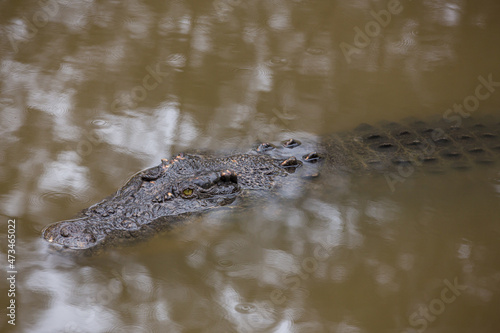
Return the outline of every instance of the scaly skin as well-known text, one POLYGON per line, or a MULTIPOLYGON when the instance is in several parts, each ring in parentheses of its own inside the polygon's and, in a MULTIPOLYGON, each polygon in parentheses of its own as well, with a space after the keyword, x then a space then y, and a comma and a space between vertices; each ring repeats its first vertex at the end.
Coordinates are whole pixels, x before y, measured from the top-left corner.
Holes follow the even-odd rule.
POLYGON ((97 248, 156 232, 160 229, 170 228, 185 216, 232 203, 242 190, 271 190, 289 179, 297 168, 306 165, 307 172, 301 172, 301 176, 316 175, 320 167, 330 173, 393 173, 404 167, 433 171, 440 171, 450 168, 466 168, 476 164, 493 164, 500 154, 500 123, 485 125, 470 123, 459 126, 453 126, 441 120, 430 125, 423 122, 412 122, 404 124, 392 123, 377 127, 363 125, 351 132, 331 136, 318 143, 301 144, 294 140, 284 141, 280 149, 269 143, 261 144, 258 148, 247 153, 227 156, 201 155, 187 155, 181 154, 172 160, 162 160, 161 165, 139 172, 112 196, 82 211, 76 219, 58 222, 50 225, 43 230, 43 238, 52 244, 65 249, 82 250, 97 248))
POLYGON ((266 156, 244 154, 225 157, 216 157, 181 154, 170 161, 164 159, 160 165, 140 172, 132 177, 123 187, 110 197, 82 211, 75 219, 53 223, 43 230, 43 238, 52 244, 66 249, 85 250, 105 246, 133 238, 142 237, 146 234, 170 227, 175 224, 175 218, 166 219, 166 217, 177 217, 178 220, 190 213, 195 213, 227 205, 233 202, 242 189, 268 189, 272 187, 276 178, 285 176, 288 166, 280 166, 281 162, 266 156))
POLYGON ((357 172, 396 172, 399 168, 407 166, 429 171, 444 171, 451 168, 460 169, 471 167, 476 164, 486 164, 493 163, 497 160, 500 153, 500 124, 493 118, 487 123, 478 123, 471 120, 465 121, 459 126, 451 125, 443 120, 430 124, 420 121, 415 121, 404 124, 396 123, 390 123, 376 128, 368 125, 359 126, 355 131, 332 136, 325 141, 324 150, 328 160, 327 165, 338 171, 357 172))

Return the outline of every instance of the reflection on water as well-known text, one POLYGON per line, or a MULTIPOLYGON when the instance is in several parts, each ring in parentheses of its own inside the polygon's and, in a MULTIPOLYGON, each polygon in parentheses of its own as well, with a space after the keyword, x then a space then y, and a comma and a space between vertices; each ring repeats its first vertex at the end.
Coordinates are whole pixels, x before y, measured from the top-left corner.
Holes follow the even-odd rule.
MULTIPOLYGON (((65 219, 116 190, 133 173, 184 150, 247 149, 259 141, 277 141, 291 136, 310 137, 352 128, 361 123, 431 115, 464 117, 497 113, 500 105, 499 28, 497 17, 500 7, 496 1, 258 1, 144 1, 67 3, 58 0, 36 1, 23 0, 0 3, 0 148, 0 209, 3 221, 17 217, 18 313, 16 328, 1 320, 0 330, 26 332, 245 332, 498 331, 499 281, 499 180, 498 166, 467 172, 409 177, 392 192, 383 178, 322 176, 283 198, 276 194, 254 208, 216 212, 177 231, 136 246, 113 250, 93 258, 71 258, 52 253, 39 237, 41 229, 50 222, 65 219)), ((1 284, 0 293, 7 303, 7 287, 1 284)), ((7 266, 6 246, 0 260, 7 266)))
POLYGON ((384 188, 382 178, 369 185, 353 180, 349 191, 325 192, 313 188, 292 203, 293 209, 278 198, 240 214, 232 211, 216 212, 203 220, 140 245, 113 250, 96 258, 68 258, 47 252, 46 244, 38 239, 22 246, 25 258, 19 268, 23 275, 18 288, 23 291, 22 299, 33 315, 23 318, 25 327, 42 332, 59 331, 78 332, 110 331, 122 332, 140 329, 147 332, 168 331, 176 332, 201 330, 212 332, 298 331, 311 332, 411 330, 424 324, 439 330, 456 329, 457 325, 488 331, 498 300, 498 228, 495 224, 498 214, 498 198, 489 181, 476 172, 458 173, 408 179, 408 184, 393 195, 384 188), (464 192, 464 186, 470 195, 455 195, 464 192))

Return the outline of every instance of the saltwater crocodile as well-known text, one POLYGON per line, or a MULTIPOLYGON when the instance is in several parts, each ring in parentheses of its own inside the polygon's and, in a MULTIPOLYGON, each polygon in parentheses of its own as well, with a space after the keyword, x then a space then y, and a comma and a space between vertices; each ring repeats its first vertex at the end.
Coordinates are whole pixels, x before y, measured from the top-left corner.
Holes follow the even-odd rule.
POLYGON ((441 171, 450 168, 466 168, 476 164, 494 164, 500 154, 500 124, 497 120, 478 123, 470 121, 459 126, 442 120, 437 122, 412 121, 403 123, 389 123, 379 126, 362 125, 353 131, 330 136, 317 143, 302 143, 292 139, 282 142, 280 147, 266 142, 246 153, 224 155, 204 154, 180 154, 171 160, 163 159, 160 165, 139 172, 114 194, 100 202, 84 210, 73 219, 54 223, 43 229, 43 238, 60 248, 78 250, 90 249, 155 233, 160 229, 170 228, 185 216, 230 204, 244 192, 252 190, 270 190, 285 183, 298 175, 316 178, 320 169, 330 173, 381 173, 387 177, 399 177, 411 170, 441 171), (299 167, 301 172, 295 172, 299 167))

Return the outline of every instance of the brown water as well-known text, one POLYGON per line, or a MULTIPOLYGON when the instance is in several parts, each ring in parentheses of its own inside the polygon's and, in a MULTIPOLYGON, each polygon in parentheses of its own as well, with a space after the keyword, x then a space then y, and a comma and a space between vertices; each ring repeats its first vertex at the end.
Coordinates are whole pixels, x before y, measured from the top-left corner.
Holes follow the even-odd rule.
POLYGON ((185 150, 248 148, 257 142, 319 135, 352 128, 360 123, 435 115, 439 117, 500 114, 500 2, 492 0, 357 1, 251 1, 229 0, 201 1, 15 1, 0 2, 0 125, 1 137, 0 198, 2 283, 0 287, 0 332, 496 332, 500 331, 500 170, 498 165, 469 171, 407 177, 391 188, 384 177, 346 179, 323 175, 284 200, 274 199, 247 211, 220 210, 175 232, 135 246, 111 250, 97 257, 77 259, 49 252, 39 233, 46 224, 67 218, 116 190, 136 171, 157 164, 159 160, 185 150), (15 297, 8 296, 8 221, 16 218, 15 297), (15 327, 7 323, 10 299, 16 302, 15 327))

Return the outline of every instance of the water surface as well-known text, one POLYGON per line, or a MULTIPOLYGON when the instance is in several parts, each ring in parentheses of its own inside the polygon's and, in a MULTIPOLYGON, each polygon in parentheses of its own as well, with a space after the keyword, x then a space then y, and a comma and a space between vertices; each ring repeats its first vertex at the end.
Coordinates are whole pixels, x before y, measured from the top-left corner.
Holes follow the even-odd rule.
MULTIPOLYGON (((500 172, 499 165, 434 175, 416 174, 390 185, 385 177, 347 177, 324 174, 295 191, 272 195, 266 201, 246 210, 217 210, 173 232, 134 246, 114 249, 92 258, 73 258, 51 253, 39 233, 49 223, 68 218, 118 189, 131 175, 181 151, 247 149, 262 141, 278 142, 289 137, 310 138, 352 129, 359 124, 408 118, 479 117, 500 113, 500 42, 499 3, 495 1, 356 1, 183 1, 31 1, 3 1, 0 5, 0 210, 3 236, 7 237, 7 220, 16 218, 16 327, 7 324, 8 284, 1 283, 1 332, 497 332, 500 328, 498 313, 500 306, 500 172)), ((7 242, 2 242, 0 261, 7 267, 7 242)))

